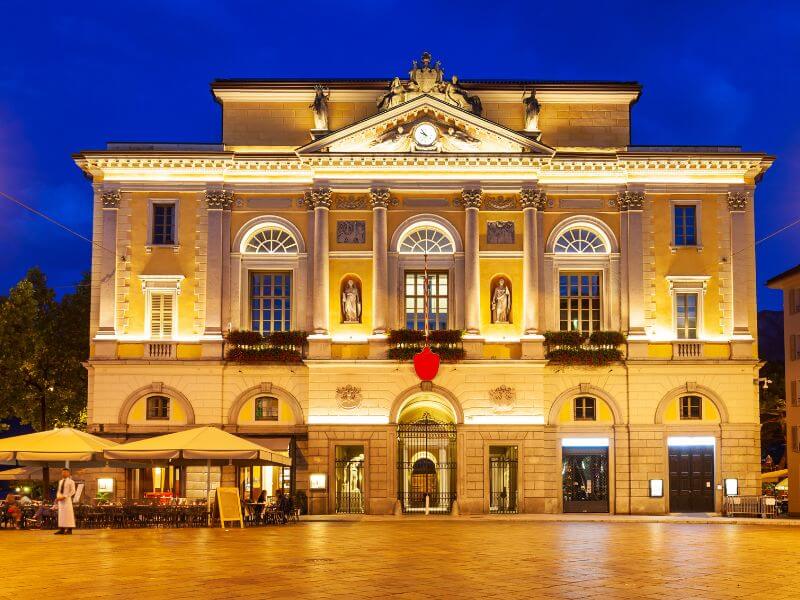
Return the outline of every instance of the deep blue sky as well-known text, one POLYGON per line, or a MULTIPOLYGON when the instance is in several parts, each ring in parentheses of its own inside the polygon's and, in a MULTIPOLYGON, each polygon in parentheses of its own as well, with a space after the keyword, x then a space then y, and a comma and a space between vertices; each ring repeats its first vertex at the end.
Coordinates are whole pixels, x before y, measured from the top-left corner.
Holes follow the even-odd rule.
MULTIPOLYGON (((389 77, 405 74, 411 60, 427 48, 449 73, 464 78, 497 78, 639 80, 645 88, 633 112, 633 144, 735 144, 779 157, 757 190, 757 234, 759 238, 800 216, 800 193, 795 175, 800 167, 800 2, 635 2, 604 5, 600 2, 504 2, 310 1, 282 3, 189 0, 6 2, 0 8, 4 28, 0 40, 0 187, 88 235, 91 216, 91 188, 69 157, 74 151, 103 147, 106 141, 219 141, 220 111, 208 92, 211 79, 230 77, 389 77)), ((90 245, 0 199, 0 294, 20 278, 31 264, 42 266, 54 286, 70 286, 88 266, 90 245)), ((759 245, 758 276, 761 308, 779 308, 779 295, 762 287, 767 278, 799 262, 800 226, 759 245)))

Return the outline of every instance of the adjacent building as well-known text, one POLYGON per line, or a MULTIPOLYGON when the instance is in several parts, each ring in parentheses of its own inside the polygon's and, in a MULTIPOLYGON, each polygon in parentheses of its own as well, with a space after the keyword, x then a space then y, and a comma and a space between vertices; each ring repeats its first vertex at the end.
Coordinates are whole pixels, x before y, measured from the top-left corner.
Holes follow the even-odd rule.
MULTIPOLYGON (((216 80, 210 89, 223 114, 221 144, 117 144, 74 156, 93 186, 92 322, 88 419, 91 431, 122 441, 201 424, 214 424, 292 457, 292 468, 224 467, 215 476, 252 494, 282 487, 306 494, 311 513, 587 512, 646 513, 720 510, 723 479, 736 479, 742 495, 760 492, 753 204, 756 186, 773 157, 735 147, 633 146, 630 114, 641 93, 640 84, 624 82, 469 81, 451 77, 426 53, 404 74, 391 80, 216 80), (411 361, 426 321, 443 363, 432 382, 419 379, 411 361)), ((167 489, 190 496, 206 486, 191 469, 158 466, 95 474, 120 497, 167 489)))
POLYGON ((790 515, 800 515, 800 264, 770 279, 767 283, 768 287, 783 290, 785 367, 787 462, 789 487, 788 494, 790 515))

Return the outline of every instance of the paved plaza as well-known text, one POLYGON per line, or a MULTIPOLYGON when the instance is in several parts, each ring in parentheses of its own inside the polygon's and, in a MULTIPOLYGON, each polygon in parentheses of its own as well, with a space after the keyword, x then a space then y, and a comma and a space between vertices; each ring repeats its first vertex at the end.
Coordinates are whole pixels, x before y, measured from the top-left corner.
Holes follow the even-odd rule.
POLYGON ((5 559, 0 598, 17 599, 55 597, 106 599, 139 598, 201 599, 269 598, 536 598, 581 599, 587 598, 664 599, 800 598, 800 527, 725 524, 549 522, 432 519, 426 520, 315 522, 241 530, 197 529, 77 531, 72 537, 53 536, 51 532, 0 531, 0 553, 5 559))

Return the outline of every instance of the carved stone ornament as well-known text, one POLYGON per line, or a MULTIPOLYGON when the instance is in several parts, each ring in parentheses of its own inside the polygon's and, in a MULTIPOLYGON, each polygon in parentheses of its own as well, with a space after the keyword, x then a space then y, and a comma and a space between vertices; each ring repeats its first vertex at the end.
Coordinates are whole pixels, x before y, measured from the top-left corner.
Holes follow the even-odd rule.
POLYGON ((645 194, 642 192, 630 191, 626 190, 618 193, 617 198, 617 206, 620 211, 635 210, 641 210, 643 209, 645 194))
POLYGON ((728 198, 727 198, 729 210, 732 212, 746 211, 750 198, 748 192, 738 191, 735 192, 728 192, 728 198))
POLYGON ((505 211, 506 210, 515 210, 518 206, 517 199, 512 195, 508 196, 489 196, 484 198, 484 205, 486 209, 491 210, 505 211))
POLYGON ((233 203, 233 192, 226 190, 210 190, 206 192, 206 202, 209 210, 229 210, 233 203))
POLYGON ((514 221, 489 221, 487 224, 487 244, 513 244, 515 239, 514 221))
POLYGON ((457 76, 452 76, 449 81, 444 81, 444 71, 439 60, 431 66, 432 58, 429 52, 424 52, 421 57, 421 64, 416 60, 412 62, 412 68, 409 72, 409 79, 404 81, 397 77, 392 80, 387 91, 379 98, 377 104, 380 111, 388 110, 423 94, 428 94, 447 103, 480 115, 482 111, 482 104, 479 97, 469 93, 460 84, 457 76))
POLYGON ((336 229, 337 243, 352 244, 363 244, 366 240, 366 221, 360 220, 344 220, 342 221, 337 221, 336 229))
POLYGON ((348 385, 337 387, 336 394, 337 403, 340 408, 346 410, 352 410, 357 408, 361 405, 363 397, 362 396, 361 388, 348 384, 348 385))
POLYGON ((369 208, 369 199, 367 195, 363 194, 350 194, 346 195, 339 195, 335 196, 332 203, 332 207, 335 209, 344 210, 365 210, 369 208))
MULTIPOLYGON (((370 203, 372 208, 388 208, 393 199, 391 197, 389 190, 385 188, 373 188, 370 192, 370 203)), ((395 199, 393 206, 398 202, 395 199)))
POLYGON ((506 385, 501 385, 489 391, 489 395, 490 399, 494 405, 494 412, 507 412, 513 410, 516 396, 515 389, 506 385))
POLYGON ((520 201, 523 209, 532 208, 539 210, 543 210, 548 206, 546 193, 542 190, 535 188, 523 188, 520 192, 520 201))
POLYGON ((466 189, 462 191, 461 198, 457 200, 456 204, 466 209, 473 208, 480 209, 482 204, 482 190, 478 189, 466 189))
POLYGON ((119 208, 119 204, 121 200, 121 195, 119 190, 110 190, 112 191, 107 191, 102 194, 102 200, 103 208, 114 209, 119 208))
POLYGON ((313 188, 310 192, 308 199, 311 207, 316 208, 320 207, 329 209, 331 206, 332 193, 330 189, 331 188, 322 187, 318 188, 313 188))

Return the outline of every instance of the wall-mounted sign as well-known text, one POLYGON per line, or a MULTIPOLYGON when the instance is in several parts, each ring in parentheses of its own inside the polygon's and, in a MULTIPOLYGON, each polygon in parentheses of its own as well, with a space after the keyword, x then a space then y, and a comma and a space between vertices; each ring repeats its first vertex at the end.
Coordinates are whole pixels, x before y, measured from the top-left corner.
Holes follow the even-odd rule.
POLYGON ((327 477, 325 473, 311 473, 309 479, 310 489, 318 491, 326 489, 327 485, 327 477))

